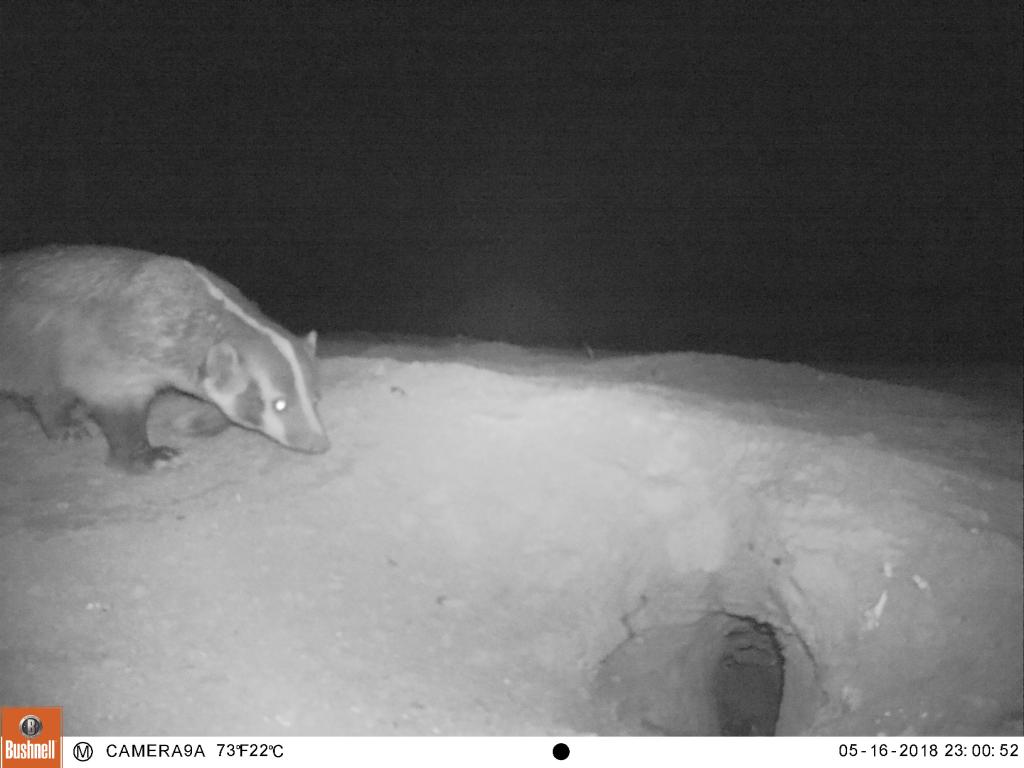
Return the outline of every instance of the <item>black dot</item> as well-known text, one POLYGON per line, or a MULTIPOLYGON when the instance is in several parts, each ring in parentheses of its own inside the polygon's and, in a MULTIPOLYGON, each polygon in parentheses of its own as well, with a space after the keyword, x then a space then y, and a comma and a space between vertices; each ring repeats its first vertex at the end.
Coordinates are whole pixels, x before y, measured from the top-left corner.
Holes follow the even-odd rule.
POLYGON ((570 753, 569 747, 564 743, 559 742, 553 746, 552 753, 556 760, 563 760, 567 759, 570 753))

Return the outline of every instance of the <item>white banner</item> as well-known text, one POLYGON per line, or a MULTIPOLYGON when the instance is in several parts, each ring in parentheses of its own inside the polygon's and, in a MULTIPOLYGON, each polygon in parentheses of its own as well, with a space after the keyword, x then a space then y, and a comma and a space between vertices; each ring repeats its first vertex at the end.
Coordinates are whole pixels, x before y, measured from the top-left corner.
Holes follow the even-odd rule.
POLYGON ((320 766, 418 766, 441 765, 472 768, 519 768, 536 765, 621 768, 625 766, 747 765, 826 766, 921 760, 930 765, 1021 765, 1024 754, 1024 739, 1019 737, 959 738, 629 738, 571 736, 515 738, 493 737, 458 738, 454 737, 347 738, 309 737, 267 738, 130 738, 64 737, 63 742, 63 766, 108 766, 120 768, 149 765, 238 766, 266 766, 270 768, 316 768, 320 766))

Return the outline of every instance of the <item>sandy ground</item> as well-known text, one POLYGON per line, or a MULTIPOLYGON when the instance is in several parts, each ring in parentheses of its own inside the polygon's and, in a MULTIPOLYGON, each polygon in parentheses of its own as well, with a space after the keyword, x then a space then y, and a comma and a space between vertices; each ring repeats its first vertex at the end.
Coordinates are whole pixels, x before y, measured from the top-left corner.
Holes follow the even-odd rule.
POLYGON ((374 344, 365 340, 327 344, 321 410, 334 444, 325 456, 300 456, 240 428, 206 440, 173 434, 174 418, 195 405, 181 397, 161 398, 150 417, 151 438, 185 449, 180 466, 144 477, 125 477, 104 467, 105 441, 49 444, 30 415, 0 401, 0 705, 63 705, 66 734, 75 735, 309 735, 643 733, 719 733, 724 688, 715 676, 730 623, 740 616, 773 629, 780 654, 763 669, 784 674, 778 734, 1019 734, 1022 714, 1022 518, 1020 374, 959 376, 941 392, 864 380, 798 366, 692 354, 593 359, 477 344, 374 344))

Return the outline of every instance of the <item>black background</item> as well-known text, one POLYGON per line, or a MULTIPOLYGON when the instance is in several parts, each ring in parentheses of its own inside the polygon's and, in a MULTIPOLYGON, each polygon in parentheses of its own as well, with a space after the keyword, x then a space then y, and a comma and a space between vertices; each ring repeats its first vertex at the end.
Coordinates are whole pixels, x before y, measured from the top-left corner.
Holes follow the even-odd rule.
POLYGON ((0 6, 0 244, 5 251, 52 242, 117 244, 186 256, 222 274, 293 330, 457 333, 522 343, 648 350, 697 349, 780 359, 921 361, 1019 358, 1022 284, 1021 19, 1017 3, 761 3, 717 1, 672 4, 604 2, 526 3, 13 3, 0 6))

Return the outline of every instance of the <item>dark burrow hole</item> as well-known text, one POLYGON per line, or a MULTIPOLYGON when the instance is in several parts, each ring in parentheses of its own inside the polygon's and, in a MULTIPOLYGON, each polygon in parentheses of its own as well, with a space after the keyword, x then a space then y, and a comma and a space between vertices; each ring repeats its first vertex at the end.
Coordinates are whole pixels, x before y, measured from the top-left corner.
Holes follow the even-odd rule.
POLYGON ((654 627, 633 635, 602 661, 594 692, 606 715, 594 729, 604 734, 695 736, 766 736, 798 732, 816 706, 813 666, 801 644, 782 634, 771 624, 749 616, 713 611, 691 624, 654 627))
POLYGON ((720 736, 774 736, 783 694, 785 661, 773 628, 768 624, 746 617, 734 617, 734 625, 726 632, 722 646, 722 651, 712 675, 711 698, 715 706, 720 736))

